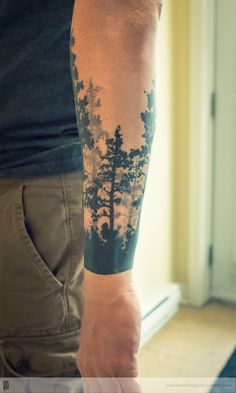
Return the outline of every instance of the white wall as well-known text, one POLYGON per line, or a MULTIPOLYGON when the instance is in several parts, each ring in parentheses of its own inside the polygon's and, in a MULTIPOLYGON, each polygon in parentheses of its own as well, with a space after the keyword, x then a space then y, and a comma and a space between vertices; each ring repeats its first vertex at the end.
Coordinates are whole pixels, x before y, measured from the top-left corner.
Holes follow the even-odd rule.
POLYGON ((145 309, 147 304, 152 304, 161 292, 171 280, 172 276, 172 183, 172 145, 172 131, 173 127, 172 123, 173 119, 172 112, 172 91, 173 87, 172 80, 171 35, 171 20, 170 1, 166 0, 163 9, 158 29, 157 48, 157 128, 152 148, 152 152, 142 210, 140 231, 135 260, 134 273, 134 277, 142 305, 145 309))

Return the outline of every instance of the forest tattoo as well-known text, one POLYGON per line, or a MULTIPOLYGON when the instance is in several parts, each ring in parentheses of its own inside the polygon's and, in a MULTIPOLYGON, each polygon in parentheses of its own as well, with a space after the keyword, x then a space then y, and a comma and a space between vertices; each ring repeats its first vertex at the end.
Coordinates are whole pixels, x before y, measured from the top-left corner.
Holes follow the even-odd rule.
POLYGON ((110 274, 124 271, 132 267, 139 229, 140 216, 153 138, 155 130, 155 80, 152 81, 153 89, 149 92, 143 91, 146 96, 147 107, 140 115, 143 125, 142 143, 140 148, 123 149, 123 141, 122 128, 118 123, 112 134, 103 129, 103 122, 98 110, 103 106, 98 93, 102 90, 91 78, 87 86, 79 78, 79 73, 76 64, 76 56, 72 50, 75 42, 73 34, 71 34, 70 49, 70 62, 74 92, 76 116, 82 150, 84 173, 83 200, 85 223, 85 267, 89 270, 102 274, 110 274))

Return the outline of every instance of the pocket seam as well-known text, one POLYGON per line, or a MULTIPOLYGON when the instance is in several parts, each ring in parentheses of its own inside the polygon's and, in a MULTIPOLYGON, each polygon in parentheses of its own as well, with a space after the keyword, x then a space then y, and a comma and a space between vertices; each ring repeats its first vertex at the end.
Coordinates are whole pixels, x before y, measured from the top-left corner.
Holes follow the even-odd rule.
POLYGON ((19 188, 19 193, 18 198, 16 202, 16 220, 18 229, 18 233, 26 248, 30 255, 32 256, 33 262, 37 269, 41 274, 46 281, 55 289, 60 292, 63 290, 64 286, 53 274, 50 270, 41 256, 38 251, 31 239, 27 231, 26 227, 24 223, 25 219, 23 196, 23 192, 24 184, 21 184, 19 188))
POLYGON ((68 202, 67 200, 66 189, 63 178, 63 176, 60 176, 62 188, 63 196, 64 207, 66 219, 66 224, 68 236, 68 248, 70 256, 70 263, 67 265, 69 265, 67 269, 67 275, 65 281, 65 287, 67 286, 71 276, 72 262, 72 235, 70 219, 70 214, 68 202))

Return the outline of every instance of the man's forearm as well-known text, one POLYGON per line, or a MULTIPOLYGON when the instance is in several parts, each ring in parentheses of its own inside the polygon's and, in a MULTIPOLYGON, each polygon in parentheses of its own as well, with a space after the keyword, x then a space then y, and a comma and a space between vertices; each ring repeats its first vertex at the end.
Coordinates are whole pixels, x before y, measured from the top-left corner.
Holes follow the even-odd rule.
POLYGON ((139 226, 139 221, 156 121, 155 114, 155 104, 156 86, 155 82, 156 62, 156 30, 160 9, 160 2, 152 0, 124 0, 120 1, 108 0, 91 0, 87 3, 83 0, 76 0, 71 29, 70 57, 76 112, 83 156, 84 176, 84 207, 85 251, 85 267, 93 272, 103 274, 119 273, 132 267, 139 226))

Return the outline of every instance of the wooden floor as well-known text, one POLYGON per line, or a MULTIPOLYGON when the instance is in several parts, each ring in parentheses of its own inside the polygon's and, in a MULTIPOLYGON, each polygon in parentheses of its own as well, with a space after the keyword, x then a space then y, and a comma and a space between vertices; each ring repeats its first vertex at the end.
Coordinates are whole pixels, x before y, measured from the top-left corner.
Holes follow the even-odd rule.
POLYGON ((200 309, 188 306, 181 306, 180 309, 174 317, 154 336, 139 350, 139 377, 216 377, 223 367, 236 345, 236 305, 222 303, 220 302, 212 301, 200 309))

